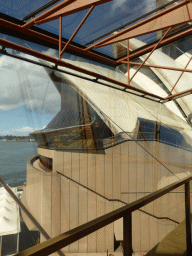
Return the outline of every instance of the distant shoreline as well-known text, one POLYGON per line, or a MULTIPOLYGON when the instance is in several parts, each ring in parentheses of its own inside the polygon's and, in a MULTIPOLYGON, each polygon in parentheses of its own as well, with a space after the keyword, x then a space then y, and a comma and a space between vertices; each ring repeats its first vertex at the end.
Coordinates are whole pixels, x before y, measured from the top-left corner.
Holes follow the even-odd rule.
POLYGON ((8 141, 12 141, 27 142, 34 142, 36 141, 29 136, 19 136, 7 135, 5 136, 0 136, 0 141, 5 141, 3 142, 8 141))
POLYGON ((17 142, 35 142, 35 140, 1 140, 0 138, 0 143, 1 141, 6 142, 10 142, 8 141, 17 142))

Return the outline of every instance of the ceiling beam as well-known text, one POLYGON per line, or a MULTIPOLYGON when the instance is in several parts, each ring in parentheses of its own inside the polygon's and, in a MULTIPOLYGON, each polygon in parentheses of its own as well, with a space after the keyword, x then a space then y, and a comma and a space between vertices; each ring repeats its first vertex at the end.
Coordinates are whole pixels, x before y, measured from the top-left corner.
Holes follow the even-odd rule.
POLYGON ((136 24, 121 31, 116 34, 109 37, 101 41, 96 43, 91 46, 86 48, 85 51, 88 51, 94 48, 98 48, 125 40, 142 35, 160 30, 173 26, 179 25, 191 21, 192 11, 192 4, 190 0, 185 0, 178 4, 152 16, 136 24))
POLYGON ((60 17, 61 17, 75 13, 89 8, 94 4, 95 5, 99 5, 113 0, 88 0, 90 1, 84 0, 66 0, 61 3, 55 6, 54 7, 35 18, 22 26, 22 29, 27 29, 36 24, 40 24, 48 22, 59 18, 60 17))
MULTIPOLYGON (((0 26, 3 27, 10 29, 12 31, 16 31, 20 33, 15 33, 13 34, 17 36, 16 37, 20 34, 21 39, 22 38, 21 34, 26 35, 28 35, 31 40, 34 39, 34 43, 38 43, 38 39, 41 41, 47 42, 51 44, 56 45, 55 49, 59 49, 59 39, 57 39, 58 36, 53 37, 51 33, 46 33, 48 34, 43 33, 43 30, 35 27, 26 30, 22 30, 20 24, 17 24, 4 19, 5 18, 0 18, 0 26), (51 35, 46 35, 49 34, 51 35)), ((85 47, 72 42, 71 43, 67 48, 69 53, 89 59, 93 60, 97 62, 101 63, 115 67, 116 65, 116 61, 111 58, 99 53, 93 51, 91 52, 85 53, 84 50, 85 47)), ((62 37, 62 47, 66 47, 67 39, 65 43, 62 37)), ((46 43, 44 43, 44 46, 46 46, 46 43)))
MULTIPOLYGON (((157 49, 161 47, 169 44, 186 36, 191 34, 192 32, 192 28, 189 28, 189 29, 179 32, 178 31, 172 35, 171 35, 167 38, 166 38, 161 42, 157 48, 157 49)), ((130 60, 135 58, 140 57, 145 54, 151 51, 156 43, 158 42, 156 41, 150 44, 151 45, 146 45, 141 48, 134 51, 135 52, 130 52, 130 57, 129 55, 130 60)), ((116 61, 117 64, 121 64, 122 61, 126 61, 127 60, 127 56, 121 58, 116 61)))
POLYGON ((122 86, 122 87, 131 91, 139 93, 145 96, 149 96, 155 99, 162 100, 164 100, 165 99, 159 96, 140 89, 136 88, 133 87, 121 82, 110 78, 99 74, 80 67, 74 65, 66 62, 64 60, 60 60, 56 58, 43 54, 38 52, 19 45, 9 41, 2 39, 0 39, 0 45, 10 48, 15 50, 44 60, 52 63, 56 65, 56 66, 60 66, 68 68, 84 74, 89 75, 98 79, 112 83, 115 85, 117 85, 122 86))

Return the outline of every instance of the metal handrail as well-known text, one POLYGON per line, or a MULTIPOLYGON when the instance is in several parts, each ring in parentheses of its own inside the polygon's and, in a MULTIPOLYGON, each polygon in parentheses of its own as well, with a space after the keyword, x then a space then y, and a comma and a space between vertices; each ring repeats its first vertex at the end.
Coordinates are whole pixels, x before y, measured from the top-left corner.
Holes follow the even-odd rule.
POLYGON ((82 225, 64 233, 48 240, 42 243, 16 254, 17 256, 38 255, 48 255, 88 235, 102 228, 123 217, 123 221, 124 251, 124 256, 132 256, 132 212, 138 209, 159 198, 173 190, 185 184, 185 202, 186 224, 186 237, 187 251, 187 255, 191 255, 191 230, 190 207, 190 182, 192 179, 192 175, 187 178, 181 180, 165 187, 131 203, 118 209, 111 212, 82 225))

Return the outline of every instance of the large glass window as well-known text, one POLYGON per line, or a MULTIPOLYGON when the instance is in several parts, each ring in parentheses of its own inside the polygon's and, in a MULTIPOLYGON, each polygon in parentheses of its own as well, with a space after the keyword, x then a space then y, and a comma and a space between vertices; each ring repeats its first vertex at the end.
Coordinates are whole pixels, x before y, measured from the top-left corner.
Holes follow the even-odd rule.
POLYGON ((145 119, 139 118, 138 121, 139 122, 138 129, 138 134, 137 139, 140 140, 154 140, 171 145, 176 147, 180 147, 188 149, 192 149, 183 136, 180 131, 171 127, 165 126, 159 122, 145 119))
POLYGON ((68 84, 58 72, 49 72, 48 74, 54 83, 61 96, 61 109, 59 112, 46 127, 46 128, 40 131, 32 133, 32 135, 40 145, 38 146, 47 148, 70 149, 103 149, 104 140, 111 138, 112 141, 114 138, 112 131, 106 123, 105 118, 100 116, 94 108, 80 92, 77 92, 73 85, 68 84))

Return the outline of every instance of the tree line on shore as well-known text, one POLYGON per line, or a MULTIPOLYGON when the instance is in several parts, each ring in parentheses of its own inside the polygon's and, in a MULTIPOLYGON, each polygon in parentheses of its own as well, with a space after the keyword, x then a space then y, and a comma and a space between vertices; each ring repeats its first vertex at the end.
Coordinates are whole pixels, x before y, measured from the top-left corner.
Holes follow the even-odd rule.
POLYGON ((10 135, 6 135, 4 136, 0 136, 0 140, 13 141, 34 141, 31 136, 18 136, 10 135))

